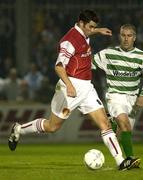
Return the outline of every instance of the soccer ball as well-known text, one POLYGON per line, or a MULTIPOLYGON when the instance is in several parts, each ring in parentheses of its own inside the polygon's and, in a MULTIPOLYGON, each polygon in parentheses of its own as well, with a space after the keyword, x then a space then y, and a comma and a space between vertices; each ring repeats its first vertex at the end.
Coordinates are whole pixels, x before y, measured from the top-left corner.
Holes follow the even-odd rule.
POLYGON ((101 168, 105 162, 105 159, 103 154, 100 150, 94 149, 89 150, 86 154, 85 152, 84 158, 84 161, 87 167, 93 170, 101 168))

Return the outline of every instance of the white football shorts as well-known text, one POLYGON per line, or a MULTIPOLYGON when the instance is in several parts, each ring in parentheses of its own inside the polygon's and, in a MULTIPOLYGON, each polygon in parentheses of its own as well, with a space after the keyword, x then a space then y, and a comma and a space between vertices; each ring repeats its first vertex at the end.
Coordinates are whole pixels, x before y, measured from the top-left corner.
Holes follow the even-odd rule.
POLYGON ((103 105, 97 94, 97 93, 93 85, 90 80, 82 80, 71 77, 69 77, 72 83, 76 90, 77 95, 75 98, 71 97, 68 97, 66 91, 66 87, 63 81, 60 79, 57 84, 56 87, 55 93, 52 100, 51 107, 53 113, 57 116, 63 119, 67 119, 72 111, 76 108, 78 108, 83 114, 87 114, 91 112, 95 111, 101 108, 103 108, 103 105))
POLYGON ((132 113, 134 105, 135 105, 137 97, 136 95, 132 96, 134 95, 121 94, 117 93, 107 93, 106 95, 107 105, 109 113, 111 116, 116 118, 119 115, 123 113, 126 113, 129 117, 130 123, 133 129, 133 127, 135 122, 135 118, 131 118, 130 115, 132 113))

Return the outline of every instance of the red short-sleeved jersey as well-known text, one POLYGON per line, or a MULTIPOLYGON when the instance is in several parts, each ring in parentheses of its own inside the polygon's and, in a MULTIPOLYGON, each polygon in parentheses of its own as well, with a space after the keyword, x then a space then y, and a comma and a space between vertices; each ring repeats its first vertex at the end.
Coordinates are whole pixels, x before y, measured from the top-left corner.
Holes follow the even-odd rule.
POLYGON ((72 55, 68 63, 65 68, 68 75, 69 76, 74 77, 80 79, 87 80, 91 80, 92 76, 91 69, 91 48, 89 44, 87 42, 84 36, 74 28, 70 28, 72 29, 61 39, 60 43, 65 42, 63 41, 68 41, 72 44, 75 49, 75 52, 73 56, 72 55))

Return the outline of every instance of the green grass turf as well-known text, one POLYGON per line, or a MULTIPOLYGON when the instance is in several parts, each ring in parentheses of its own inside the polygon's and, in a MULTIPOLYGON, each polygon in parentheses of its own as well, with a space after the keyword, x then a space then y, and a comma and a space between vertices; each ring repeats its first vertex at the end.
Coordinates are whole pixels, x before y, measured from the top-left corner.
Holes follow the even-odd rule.
MULTIPOLYGON (((18 148, 13 152, 10 151, 6 145, 0 145, 0 180, 143 180, 143 162, 140 169, 135 169, 129 170, 122 172, 123 171, 118 171, 114 160, 108 151, 103 144, 54 144, 49 144, 45 145, 41 144, 37 145, 25 145, 19 144, 18 148), (102 168, 98 170, 90 170, 84 165, 83 161, 83 157, 85 152, 93 148, 101 150, 105 156, 106 162, 102 168)), ((143 154, 142 145, 136 144, 134 146, 136 154, 143 159, 143 154)))

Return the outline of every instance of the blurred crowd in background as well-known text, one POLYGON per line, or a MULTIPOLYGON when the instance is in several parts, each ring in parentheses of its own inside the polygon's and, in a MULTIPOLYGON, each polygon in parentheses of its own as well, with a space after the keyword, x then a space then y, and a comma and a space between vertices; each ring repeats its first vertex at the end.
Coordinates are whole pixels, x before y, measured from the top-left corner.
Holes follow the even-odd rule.
MULTIPOLYGON (((122 2, 118 2, 118 6, 113 0, 111 7, 109 1, 107 5, 98 1, 97 6, 95 1, 91 1, 92 3, 87 2, 76 5, 73 0, 69 5, 63 6, 57 4, 52 1, 47 5, 47 1, 40 1, 36 0, 32 5, 31 9, 32 13, 31 20, 31 29, 29 42, 31 46, 29 68, 25 74, 21 75, 16 65, 16 47, 15 45, 17 32, 16 27, 14 0, 10 4, 8 0, 6 1, 0 2, 0 100, 3 101, 32 101, 36 102, 49 103, 54 92, 54 87, 57 81, 57 77, 54 71, 54 67, 57 55, 57 46, 60 39, 75 23, 80 10, 91 7, 99 13, 100 21, 99 27, 109 27, 113 32, 113 36, 109 37, 97 36, 92 38, 91 45, 93 49, 93 53, 97 52, 102 49, 114 45, 118 45, 118 34, 120 26, 126 23, 130 23, 135 25, 137 29, 137 39, 136 46, 141 49, 143 49, 143 13, 142 9, 143 5, 142 1, 134 1, 130 1, 122 6, 122 2)), ((106 90, 106 85, 104 77, 100 71, 94 72, 94 82, 101 99, 104 99, 104 92, 102 89, 106 90)))

